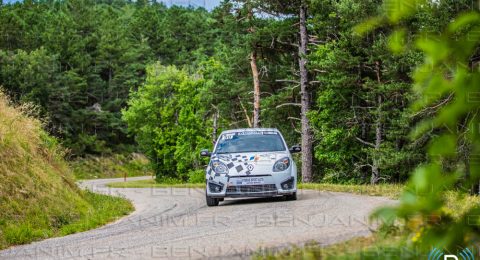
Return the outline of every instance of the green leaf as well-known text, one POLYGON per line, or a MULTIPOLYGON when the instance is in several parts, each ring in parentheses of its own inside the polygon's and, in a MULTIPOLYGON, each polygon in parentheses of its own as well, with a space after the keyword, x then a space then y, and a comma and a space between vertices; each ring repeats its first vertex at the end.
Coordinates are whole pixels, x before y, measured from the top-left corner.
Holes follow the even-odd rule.
POLYGON ((362 36, 374 30, 380 26, 383 22, 383 19, 380 17, 373 17, 375 18, 371 18, 357 25, 353 28, 354 34, 356 34, 362 36))
POLYGON ((419 49, 426 53, 426 60, 430 62, 433 66, 434 65, 443 60, 448 56, 451 50, 448 45, 448 42, 441 38, 437 37, 430 36, 430 37, 421 38, 417 40, 416 44, 419 49))
POLYGON ((395 208, 387 207, 383 207, 385 208, 380 208, 376 210, 371 214, 370 219, 379 219, 384 223, 387 225, 392 225, 395 223, 396 217, 397 212, 395 208))
POLYGON ((404 29, 400 29, 395 31, 389 36, 389 47, 392 52, 396 54, 400 54, 401 53, 405 50, 406 46, 406 32, 404 29))
POLYGON ((434 126, 432 120, 425 120, 419 123, 418 123, 410 134, 410 139, 414 140, 419 138, 423 135, 432 130, 434 126))
POLYGON ((480 14, 476 12, 469 12, 458 17, 451 23, 449 24, 448 29, 449 32, 452 33, 456 32, 466 27, 471 24, 480 22, 480 14))
POLYGON ((429 155, 432 157, 442 156, 440 157, 448 156, 452 156, 456 155, 457 136, 453 135, 448 134, 450 135, 444 135, 437 138, 432 142, 429 148, 429 155))
POLYGON ((417 8, 418 8, 427 1, 425 0, 386 0, 383 7, 389 19, 393 23, 397 23, 401 20, 413 15, 417 8))

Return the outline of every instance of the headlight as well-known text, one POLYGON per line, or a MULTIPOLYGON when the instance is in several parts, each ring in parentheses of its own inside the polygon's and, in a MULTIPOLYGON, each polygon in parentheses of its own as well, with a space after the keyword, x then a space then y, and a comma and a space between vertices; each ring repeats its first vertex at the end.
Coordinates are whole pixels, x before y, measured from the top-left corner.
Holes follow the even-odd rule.
POLYGON ((281 159, 277 161, 276 161, 273 167, 273 172, 279 172, 284 171, 288 169, 290 164, 290 159, 287 157, 285 157, 281 159))
POLYGON ((219 161, 214 161, 216 162, 212 162, 212 168, 214 172, 220 174, 224 174, 228 173, 228 167, 223 163, 219 161))

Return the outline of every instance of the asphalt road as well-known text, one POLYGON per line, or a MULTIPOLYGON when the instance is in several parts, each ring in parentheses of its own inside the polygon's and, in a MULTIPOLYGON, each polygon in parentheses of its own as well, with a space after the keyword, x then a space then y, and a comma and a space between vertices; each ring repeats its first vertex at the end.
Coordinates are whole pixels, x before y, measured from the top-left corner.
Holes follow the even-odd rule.
MULTIPOLYGON (((269 199, 248 199, 226 200, 217 207, 206 207, 204 189, 160 188, 138 188, 118 189, 105 187, 106 183, 124 180, 120 179, 86 180, 80 186, 102 193, 126 197, 132 201, 136 209, 134 213, 115 222, 97 229, 58 238, 53 238, 27 245, 13 247, 0 252, 0 259, 187 259, 210 258, 247 258, 260 249, 274 251, 294 244, 301 245, 313 240, 322 245, 326 245, 356 237, 368 235, 375 224, 368 224, 368 215, 376 207, 392 203, 390 199, 341 193, 323 192, 307 190, 298 191, 298 201, 285 201, 281 198, 269 199)), ((140 176, 129 180, 145 178, 140 176)))

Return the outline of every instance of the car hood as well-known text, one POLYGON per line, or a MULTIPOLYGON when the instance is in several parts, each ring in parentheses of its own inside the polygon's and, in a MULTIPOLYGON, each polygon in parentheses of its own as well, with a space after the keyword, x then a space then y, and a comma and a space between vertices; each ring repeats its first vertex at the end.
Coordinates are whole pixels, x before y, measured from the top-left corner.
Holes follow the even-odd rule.
POLYGON ((229 170, 228 175, 231 176, 257 175, 266 174, 271 174, 273 171, 273 166, 276 161, 289 156, 288 152, 249 152, 247 153, 240 153, 218 154, 212 154, 211 161, 219 161, 223 163, 227 166, 229 170))

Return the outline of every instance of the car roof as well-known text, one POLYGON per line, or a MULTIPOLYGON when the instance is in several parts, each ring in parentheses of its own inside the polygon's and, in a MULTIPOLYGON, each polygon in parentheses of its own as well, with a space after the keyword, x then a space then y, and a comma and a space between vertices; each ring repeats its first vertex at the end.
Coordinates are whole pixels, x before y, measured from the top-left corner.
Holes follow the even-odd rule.
POLYGON ((242 128, 240 129, 232 129, 223 131, 222 133, 226 133, 226 134, 230 133, 239 132, 258 131, 274 131, 279 132, 278 129, 274 128, 242 128))

